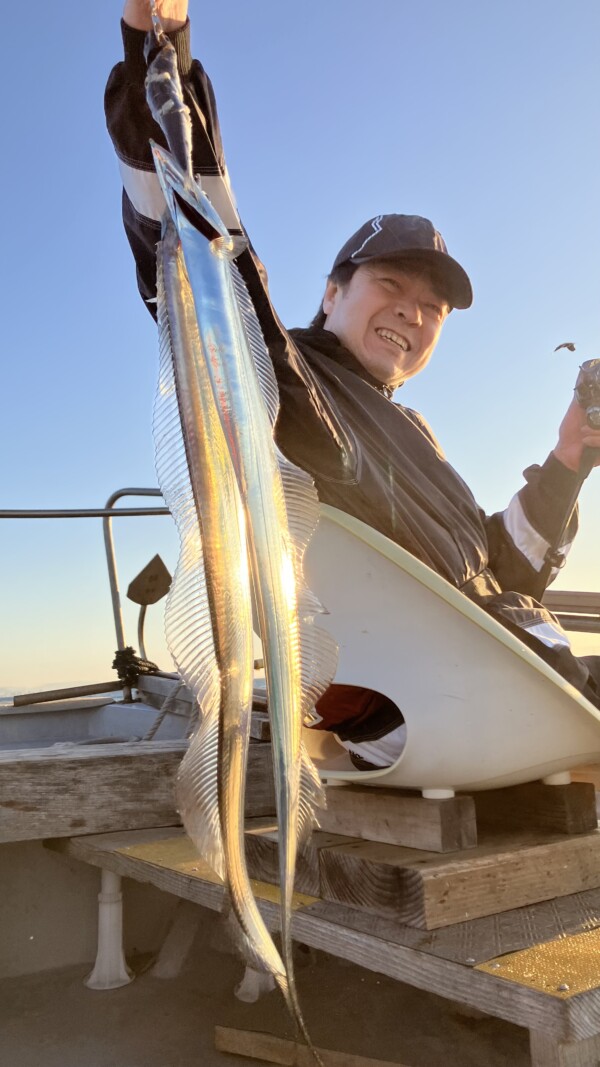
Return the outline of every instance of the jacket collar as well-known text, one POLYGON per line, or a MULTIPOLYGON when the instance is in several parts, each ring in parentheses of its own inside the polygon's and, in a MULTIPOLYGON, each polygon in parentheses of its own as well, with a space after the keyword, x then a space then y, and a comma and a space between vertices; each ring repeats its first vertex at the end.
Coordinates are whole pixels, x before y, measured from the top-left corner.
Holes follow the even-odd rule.
POLYGON ((296 328, 289 331, 291 337, 301 346, 305 344, 315 349, 330 358, 339 365, 345 367, 374 388, 388 399, 391 399, 396 388, 382 383, 367 371, 351 352, 343 346, 335 334, 328 330, 316 327, 296 328))

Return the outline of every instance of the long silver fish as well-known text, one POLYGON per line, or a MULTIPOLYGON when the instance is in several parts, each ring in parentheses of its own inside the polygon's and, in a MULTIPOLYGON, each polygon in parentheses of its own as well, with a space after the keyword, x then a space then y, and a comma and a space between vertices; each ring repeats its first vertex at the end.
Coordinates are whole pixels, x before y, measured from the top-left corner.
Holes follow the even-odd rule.
POLYGON ((272 436, 279 402, 274 374, 252 304, 234 261, 243 246, 231 236, 192 175, 189 124, 178 78, 174 50, 167 43, 149 66, 147 93, 155 118, 161 123, 172 153, 153 146, 155 164, 167 203, 159 255, 158 304, 163 360, 163 389, 171 396, 168 417, 161 398, 157 406, 157 451, 168 456, 158 462, 161 485, 179 528, 183 548, 168 608, 168 636, 176 665, 197 696, 204 718, 181 767, 178 795, 184 823, 203 855, 227 881, 250 961, 274 973, 300 1031, 309 1042, 296 995, 292 962, 291 911, 297 847, 314 825, 314 807, 323 802, 319 780, 301 744, 301 723, 335 673, 335 649, 329 637, 313 625, 313 616, 321 609, 302 581, 302 559, 318 518, 318 500, 311 479, 278 454, 272 436), (271 722, 279 832, 283 963, 265 927, 251 892, 244 859, 243 826, 243 790, 251 693, 249 558, 263 648, 271 722), (177 401, 185 445, 175 475, 169 454, 173 445, 163 427, 171 422, 177 401), (194 558, 203 539, 204 575, 194 558), (193 606, 191 623, 185 614, 188 601, 193 606), (197 592, 204 579, 207 593, 197 592))

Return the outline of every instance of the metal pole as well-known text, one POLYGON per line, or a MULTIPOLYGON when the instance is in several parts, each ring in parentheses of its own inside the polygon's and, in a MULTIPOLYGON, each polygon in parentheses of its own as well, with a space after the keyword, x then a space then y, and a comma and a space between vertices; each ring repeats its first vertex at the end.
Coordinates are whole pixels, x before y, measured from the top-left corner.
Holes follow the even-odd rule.
POLYGON ((147 508, 87 509, 11 510, 0 510, 0 519, 38 519, 65 518, 116 517, 164 515, 170 515, 169 508, 147 508))
MULTIPOLYGON (((112 533, 112 518, 114 505, 116 501, 124 496, 162 496, 160 490, 149 488, 124 488, 114 492, 107 501, 105 506, 107 513, 103 519, 103 529, 107 562, 109 581, 118 648, 120 650, 126 648, 126 643, 118 582, 118 578, 112 533)), ((125 702, 131 702, 131 688, 123 685, 123 698, 125 702)))
POLYGON ((141 606, 138 621, 138 645, 141 657, 147 660, 147 656, 144 644, 144 626, 147 607, 145 604, 141 606))
POLYGON ((108 682, 56 689, 47 691, 13 695, 13 706, 17 707, 40 703, 111 692, 117 690, 119 686, 117 681, 113 680, 108 682))

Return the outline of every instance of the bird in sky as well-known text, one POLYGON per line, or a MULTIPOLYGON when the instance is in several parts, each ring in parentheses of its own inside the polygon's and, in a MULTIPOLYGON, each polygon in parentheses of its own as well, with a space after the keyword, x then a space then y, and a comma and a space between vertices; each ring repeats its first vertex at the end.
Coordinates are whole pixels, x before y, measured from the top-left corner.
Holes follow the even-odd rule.
POLYGON ((576 348, 575 343, 571 342, 560 343, 555 349, 555 352, 560 350, 564 348, 570 350, 568 351, 574 352, 576 348))

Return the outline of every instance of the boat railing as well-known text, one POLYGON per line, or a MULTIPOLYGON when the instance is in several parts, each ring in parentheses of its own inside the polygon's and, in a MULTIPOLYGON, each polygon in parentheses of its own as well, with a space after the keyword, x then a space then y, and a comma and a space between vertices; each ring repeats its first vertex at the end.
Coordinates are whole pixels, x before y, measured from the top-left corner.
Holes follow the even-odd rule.
MULTIPOLYGON (((116 503, 124 497, 163 497, 161 492, 158 488, 135 487, 125 487, 117 490, 111 494, 103 508, 81 509, 8 509, 0 510, 0 519, 57 519, 102 518, 105 548, 109 582, 117 644, 119 651, 127 646, 124 625, 114 544, 112 533, 112 520, 117 517, 170 515, 169 509, 165 507, 115 507, 116 503)), ((131 699, 129 687, 123 686, 124 700, 131 699)), ((33 694, 39 698, 44 696, 46 700, 57 698, 53 695, 45 694, 33 694)), ((108 683, 98 683, 101 688, 96 691, 107 691, 108 683)), ((115 683, 112 689, 119 689, 119 684, 115 683)))
POLYGON ((544 595, 543 604, 559 618, 564 628, 573 632, 592 633, 600 633, 600 592, 550 590, 544 595))
MULTIPOLYGON (((127 646, 121 604, 118 575, 112 532, 112 520, 117 517, 170 515, 168 507, 115 507, 117 501, 125 497, 163 497, 158 488, 136 487, 125 487, 113 492, 102 509, 26 509, 0 510, 0 519, 43 519, 102 518, 107 567, 117 643, 119 651, 127 646)), ((544 595, 544 605, 557 615, 565 629, 585 633, 600 633, 600 593, 581 591, 550 591, 544 595)), ((124 699, 131 699, 131 694, 127 695, 127 687, 124 687, 124 699)), ((109 683, 99 683, 105 692, 109 683)), ((50 695, 45 699, 54 699, 50 695)), ((43 694, 35 694, 39 698, 43 694)))

